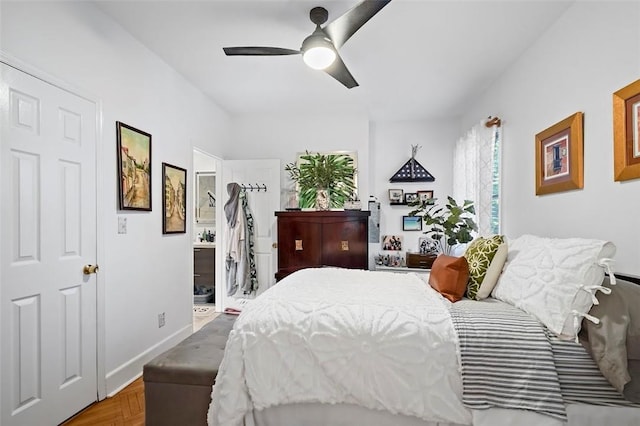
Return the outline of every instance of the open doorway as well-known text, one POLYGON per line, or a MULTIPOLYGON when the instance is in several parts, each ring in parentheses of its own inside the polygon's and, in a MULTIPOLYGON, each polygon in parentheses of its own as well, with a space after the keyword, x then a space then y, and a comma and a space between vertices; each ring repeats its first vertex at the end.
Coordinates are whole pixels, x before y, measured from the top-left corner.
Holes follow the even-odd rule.
POLYGON ((192 221, 193 261, 193 321, 194 331, 196 331, 213 318, 220 307, 215 301, 220 299, 215 295, 222 280, 220 268, 221 264, 218 260, 219 254, 217 248, 220 233, 218 216, 222 205, 218 202, 220 182, 221 159, 194 147, 193 156, 193 194, 194 205, 192 221))

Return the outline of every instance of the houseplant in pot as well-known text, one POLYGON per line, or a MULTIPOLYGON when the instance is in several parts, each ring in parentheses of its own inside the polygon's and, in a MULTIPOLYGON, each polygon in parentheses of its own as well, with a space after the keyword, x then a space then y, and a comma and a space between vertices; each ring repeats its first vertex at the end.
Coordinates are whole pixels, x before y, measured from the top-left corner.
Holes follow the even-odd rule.
POLYGON ((416 208, 408 214, 412 216, 422 216, 425 225, 427 229, 426 234, 439 244, 441 253, 450 255, 455 246, 467 243, 473 240, 472 232, 477 230, 477 225, 474 220, 475 210, 473 202, 469 200, 465 200, 460 206, 452 197, 448 196, 447 201, 444 206, 436 204, 437 199, 433 198, 413 204, 416 208))
POLYGON ((353 165, 353 158, 345 154, 324 154, 318 153, 312 154, 307 151, 305 155, 301 155, 298 163, 290 163, 285 165, 285 169, 289 174, 290 179, 297 183, 299 194, 299 208, 314 207, 318 210, 327 210, 331 208, 342 208, 346 200, 350 199, 355 192, 355 176, 356 170, 353 165))

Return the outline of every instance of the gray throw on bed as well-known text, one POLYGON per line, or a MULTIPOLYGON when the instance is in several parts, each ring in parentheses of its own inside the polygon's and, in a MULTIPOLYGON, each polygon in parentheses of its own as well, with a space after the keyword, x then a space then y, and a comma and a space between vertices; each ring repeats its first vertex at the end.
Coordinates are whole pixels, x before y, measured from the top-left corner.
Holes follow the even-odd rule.
POLYGON ((530 315, 511 305, 494 299, 488 299, 483 301, 462 300, 452 305, 450 311, 459 340, 463 383, 463 402, 469 409, 485 409, 493 407, 530 410, 566 421, 565 403, 581 403, 603 405, 638 406, 625 400, 604 378, 593 361, 582 346, 572 341, 561 341, 530 315))
POLYGON ((513 306, 496 300, 478 301, 463 300, 452 305, 451 314, 459 340, 462 370, 463 390, 463 402, 469 409, 487 409, 493 407, 530 410, 545 414, 566 421, 566 411, 553 358, 553 350, 542 325, 528 314, 513 306))

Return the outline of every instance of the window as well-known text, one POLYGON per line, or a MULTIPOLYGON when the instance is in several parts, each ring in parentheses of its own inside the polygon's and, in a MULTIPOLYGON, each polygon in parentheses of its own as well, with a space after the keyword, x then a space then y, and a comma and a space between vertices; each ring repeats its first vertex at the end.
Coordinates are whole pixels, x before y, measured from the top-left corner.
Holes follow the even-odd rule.
POLYGON ((499 234, 501 229, 500 224, 501 133, 499 126, 486 127, 483 122, 471 129, 457 141, 454 149, 453 196, 457 201, 470 200, 474 201, 479 235, 499 234))

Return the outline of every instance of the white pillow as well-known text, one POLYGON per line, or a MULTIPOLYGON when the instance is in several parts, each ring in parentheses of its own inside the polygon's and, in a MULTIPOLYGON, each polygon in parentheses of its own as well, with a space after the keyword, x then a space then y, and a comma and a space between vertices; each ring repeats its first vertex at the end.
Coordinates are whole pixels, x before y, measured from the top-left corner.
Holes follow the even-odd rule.
POLYGON ((505 242, 500 244, 494 256, 476 295, 476 300, 481 300, 489 297, 497 282, 501 274, 508 255, 508 244, 505 242))
POLYGON ((492 296, 515 306, 533 315, 561 338, 573 339, 577 337, 583 317, 598 323, 597 319, 587 315, 592 306, 599 303, 595 296, 596 291, 611 292, 608 288, 602 287, 605 267, 610 273, 610 259, 615 253, 616 247, 610 242, 600 240, 576 238, 556 239, 546 238, 529 235, 525 235, 509 241, 508 258, 497 284, 492 292, 492 296))

